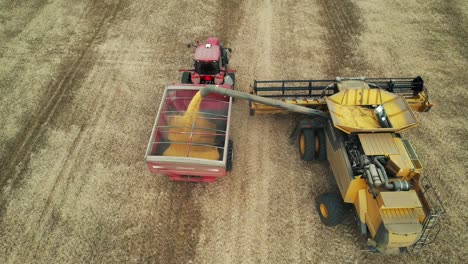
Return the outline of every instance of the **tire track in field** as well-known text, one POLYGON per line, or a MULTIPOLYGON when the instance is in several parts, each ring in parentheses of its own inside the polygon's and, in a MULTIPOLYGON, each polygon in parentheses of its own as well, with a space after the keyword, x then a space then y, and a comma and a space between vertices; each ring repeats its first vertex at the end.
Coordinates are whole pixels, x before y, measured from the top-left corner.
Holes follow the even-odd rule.
MULTIPOLYGON (((247 101, 236 100, 233 106, 231 120, 231 130, 234 143, 234 167, 232 172, 223 179, 209 187, 201 197, 207 203, 201 204, 202 215, 203 219, 201 238, 197 250, 195 263, 241 263, 260 262, 268 258, 267 231, 268 197, 269 173, 274 166, 269 159, 268 146, 270 139, 271 130, 265 119, 249 117, 247 101)), ((272 78, 272 71, 271 58, 273 32, 271 26, 274 11, 271 1, 250 1, 240 2, 240 19, 234 22, 240 26, 234 31, 225 34, 224 39, 228 39, 229 47, 233 48, 234 57, 230 61, 237 71, 236 90, 248 92, 248 86, 253 78, 272 78)), ((221 13, 229 14, 229 10, 225 10, 221 13)))
POLYGON ((423 72, 434 106, 429 113, 423 113, 419 119, 420 127, 405 133, 411 141, 424 165, 423 175, 431 181, 438 193, 446 210, 439 221, 443 230, 432 244, 425 247, 426 251, 439 251, 435 258, 425 257, 427 261, 447 262, 447 258, 454 263, 463 263, 466 258, 465 242, 468 237, 467 233, 460 233, 461 226, 465 227, 468 214, 466 208, 467 193, 465 188, 467 181, 466 175, 468 168, 465 157, 468 152, 466 122, 467 108, 459 106, 466 104, 467 99, 465 75, 468 68, 468 30, 466 26, 468 15, 466 11, 466 1, 430 1, 427 6, 430 14, 426 17, 426 23, 421 23, 418 29, 426 33, 421 44, 423 59, 426 63, 415 67, 419 71, 423 72))
MULTIPOLYGON (((267 155, 272 153, 269 148, 270 144, 275 144, 270 140, 274 139, 272 124, 268 122, 271 118, 257 118, 249 117, 249 123, 242 122, 238 129, 246 134, 240 139, 245 142, 244 146, 252 146, 244 149, 244 153, 240 158, 238 164, 242 164, 242 169, 239 170, 240 174, 249 178, 246 187, 246 194, 251 205, 251 209, 246 212, 246 228, 251 231, 246 234, 247 241, 243 241, 244 245, 239 249, 240 253, 247 251, 251 256, 256 255, 256 261, 268 259, 269 252, 268 251, 268 212, 269 186, 275 174, 275 164, 267 155)), ((274 78, 273 74, 274 70, 272 63, 274 36, 273 27, 275 10, 271 0, 265 0, 260 3, 250 2, 255 9, 256 16, 254 22, 257 22, 255 26, 256 37, 253 45, 258 48, 254 64, 254 78, 267 79, 274 78)))
POLYGON ((3 169, 0 173, 0 185, 3 189, 8 185, 9 189, 6 195, 3 192, 0 202, 0 215, 2 217, 9 194, 20 184, 24 170, 29 160, 29 156, 32 151, 39 147, 46 128, 53 120, 59 114, 67 107, 67 102, 70 101, 74 90, 79 88, 82 80, 87 75, 93 64, 93 58, 92 47, 101 41, 107 30, 106 25, 111 23, 115 20, 120 8, 122 8, 123 0, 107 8, 98 2, 95 7, 91 12, 101 18, 96 22, 95 31, 87 42, 83 44, 83 49, 75 60, 62 67, 64 70, 55 81, 51 81, 49 87, 52 87, 50 97, 40 112, 31 116, 25 130, 17 136, 14 143, 10 145, 9 151, 6 152, 12 154, 1 161, 3 169), (21 170, 16 170, 18 164, 22 164, 21 170), (99 15, 103 13, 102 9, 105 9, 104 14, 99 15))
MULTIPOLYGON (((82 116, 76 116, 72 120, 77 121, 81 124, 78 132, 70 146, 67 154, 63 159, 60 170, 55 177, 55 181, 47 197, 37 223, 37 229, 33 230, 34 234, 35 251, 31 251, 35 258, 41 255, 40 249, 44 239, 48 240, 48 233, 55 228, 56 221, 54 219, 57 212, 61 212, 63 205, 67 200, 72 199, 76 201, 77 197, 70 198, 68 191, 72 184, 77 184, 75 181, 75 176, 80 173, 74 168, 78 167, 77 163, 89 163, 91 158, 87 154, 90 150, 86 148, 90 142, 94 142, 96 135, 96 126, 103 113, 115 97, 114 93, 108 94, 104 94, 106 85, 110 83, 112 76, 107 75, 104 80, 100 79, 93 84, 99 87, 99 93, 87 108, 92 116, 87 118, 87 113, 81 113, 82 116), (100 103, 102 98, 106 98, 104 102, 100 103), (81 161, 80 157, 85 157, 81 161)), ((82 182, 86 183, 90 173, 87 171, 79 178, 82 182)), ((81 185, 75 195, 78 196, 83 186, 81 185)))
POLYGON ((244 0, 222 0, 221 4, 218 21, 223 21, 219 25, 217 32, 219 32, 218 36, 225 45, 225 47, 229 47, 229 46, 236 38, 239 30, 242 26, 241 22, 242 22, 244 14, 242 8, 244 4, 244 0))
MULTIPOLYGON (((129 162, 128 155, 121 155, 121 160, 108 156, 121 153, 123 149, 128 150, 125 146, 115 149, 108 149, 108 142, 117 136, 111 134, 109 139, 102 140, 102 132, 111 122, 119 112, 126 108, 126 104, 118 104, 121 100, 122 88, 120 84, 122 75, 121 68, 127 66, 132 66, 134 61, 145 56, 146 49, 138 49, 132 52, 125 49, 105 49, 104 53, 100 53, 95 59, 93 69, 82 89, 90 90, 85 92, 80 91, 80 95, 86 95, 77 104, 86 111, 75 110, 65 112, 57 122, 59 127, 63 129, 75 124, 84 124, 85 128, 78 136, 83 144, 75 144, 69 148, 69 154, 62 166, 62 170, 58 173, 57 180, 44 208, 41 218, 38 222, 38 231, 34 231, 33 247, 35 247, 32 258, 39 258, 44 248, 49 248, 51 244, 57 243, 56 239, 50 239, 50 234, 55 234, 63 232, 65 221, 60 221, 60 213, 73 208, 80 208, 80 204, 83 200, 82 191, 90 188, 89 183, 95 175, 92 169, 96 167, 96 162, 101 163, 112 161, 112 165, 129 162), (100 148, 105 148, 108 155, 102 156, 100 148), (119 63, 108 65, 107 58, 119 63)), ((81 253, 87 256, 87 261, 93 260, 99 262, 105 260, 105 255, 116 247, 120 247, 122 243, 109 244, 105 242, 117 234, 115 229, 129 224, 124 222, 116 225, 100 212, 96 211, 91 214, 86 214, 87 220, 92 219, 94 223, 87 228, 95 230, 84 234, 80 230, 77 235, 84 235, 89 243, 89 247, 81 253)), ((150 232, 140 244, 145 245, 155 237, 154 232, 150 232)), ((125 187, 121 190, 110 187, 108 182, 106 185, 115 190, 128 191, 125 187)), ((171 248, 161 242, 160 248, 171 248)), ((103 192, 102 189, 91 188, 97 192, 103 192)), ((75 229, 71 238, 76 238, 75 229)), ((137 255, 134 251, 130 255, 137 255)), ((118 230, 118 236, 122 235, 118 230)), ((168 260, 161 263, 169 263, 168 260)))
MULTIPOLYGON (((335 229, 325 227, 319 219, 315 206, 316 197, 327 190, 333 189, 335 185, 333 177, 324 177, 328 171, 327 163, 308 163, 300 161, 296 146, 290 146, 287 137, 297 121, 307 117, 291 114, 284 117, 278 115, 273 123, 278 127, 272 137, 276 139, 272 144, 270 153, 275 153, 271 158, 276 166, 276 171, 273 175, 269 189, 268 209, 268 256, 269 262, 286 263, 297 263, 319 261, 324 257, 324 245, 335 247, 342 245, 348 247, 360 237, 348 235, 357 233, 350 231, 354 225, 348 216, 346 223, 335 229), (346 242, 341 240, 346 235, 346 242)), ((358 37, 362 28, 357 17, 358 10, 350 2, 336 1, 318 1, 323 15, 318 18, 314 15, 317 11, 313 5, 306 11, 301 3, 296 6, 288 5, 277 9, 290 11, 297 15, 292 17, 286 12, 278 15, 280 19, 279 27, 282 32, 278 50, 275 55, 282 58, 278 61, 279 68, 274 79, 307 79, 320 78, 327 79, 346 74, 362 75, 366 66, 357 51, 358 37), (316 36, 314 29, 320 30, 319 26, 325 28, 326 36, 316 36), (316 44, 319 38, 325 38, 325 48, 316 44), (317 62, 326 61, 325 66, 320 67, 317 62), (311 41, 304 43, 303 38, 307 38, 311 41), (325 50, 325 55, 320 54, 321 50, 325 50)), ((333 257, 334 252, 327 252, 328 256, 333 257)))
MULTIPOLYGON (((45 0, 27 1, 5 1, 4 3, 0 3, 0 9, 5 9, 9 8, 9 10, 13 9, 17 12, 12 12, 4 17, 0 16, 0 21, 8 25, 13 24, 18 24, 19 26, 14 29, 8 29, 11 27, 5 27, 2 33, 6 38, 2 38, 2 45, 9 42, 15 38, 25 30, 29 25, 41 12, 48 3, 49 2, 45 0), (12 14, 17 14, 18 11, 22 11, 26 13, 19 16, 15 16, 12 14), (10 22, 13 20, 15 22, 10 22)), ((4 52, 0 52, 0 57, 2 57, 4 52)))
MULTIPOLYGON (((41 256, 41 247, 44 238, 49 239, 49 234, 55 227, 59 218, 59 213, 63 204, 68 198, 67 192, 70 182, 74 181, 73 177, 76 173, 74 171, 75 164, 79 157, 83 155, 82 151, 83 143, 89 134, 93 135, 92 131, 95 127, 88 129, 88 125, 98 119, 105 106, 109 106, 109 101, 112 97, 108 96, 105 104, 97 109, 100 96, 97 96, 92 102, 90 106, 92 117, 86 119, 86 113, 80 113, 72 117, 66 118, 69 108, 65 109, 66 105, 70 105, 74 96, 70 94, 84 81, 93 65, 94 61, 93 57, 94 51, 91 46, 98 43, 103 35, 102 29, 105 22, 109 24, 109 18, 115 17, 115 9, 110 9, 108 14, 114 14, 110 16, 106 14, 100 22, 98 29, 77 60, 72 65, 70 69, 58 84, 56 97, 50 99, 48 108, 46 108, 51 110, 46 114, 42 113, 44 117, 44 124, 39 125, 38 129, 35 131, 38 135, 28 139, 28 144, 40 144, 46 130, 47 125, 56 125, 58 117, 65 117, 66 120, 71 120, 71 125, 78 123, 80 128, 69 150, 68 154, 64 157, 61 169, 56 176, 55 182, 50 192, 37 222, 38 226, 33 229, 32 240, 34 249, 28 252, 36 259, 41 256)), ((97 85, 105 86, 109 81, 109 76, 103 83, 101 79, 97 85)), ((23 149, 23 151, 35 150, 35 147, 23 149)), ((28 236, 27 231, 24 236, 28 236)))
POLYGON ((450 28, 449 32, 452 37, 456 40, 461 55, 468 61, 468 29, 466 24, 468 21, 468 14, 463 14, 462 10, 456 0, 444 0, 446 1, 435 2, 433 9, 435 12, 443 15, 445 20, 450 28))
POLYGON ((358 47, 358 38, 364 27, 360 21, 360 10, 356 7, 354 3, 349 0, 317 0, 317 1, 323 12, 321 13, 322 17, 321 25, 325 28, 327 33, 324 37, 327 48, 327 58, 325 66, 326 70, 327 78, 333 78, 339 76, 345 77, 362 76, 366 76, 368 71, 367 63, 356 48, 358 47))
MULTIPOLYGON (((144 252, 140 260, 151 263, 190 263, 194 259, 199 238, 199 231, 203 220, 200 211, 200 204, 196 196, 196 189, 204 186, 200 183, 176 182, 169 181, 167 177, 159 175, 153 175, 154 181, 158 182, 156 190, 159 194, 153 203, 154 216, 150 218, 153 220, 147 224, 150 232, 143 234, 141 243, 143 247, 148 248, 148 252, 144 252)), ((171 79, 167 82, 178 82, 180 75, 176 73, 181 64, 181 59, 186 51, 185 47, 180 42, 186 38, 191 28, 184 14, 198 13, 204 6, 197 6, 192 12, 192 6, 184 2, 170 1, 164 1, 160 3, 152 1, 147 1, 140 3, 135 3, 130 11, 133 17, 139 16, 143 17, 147 16, 152 17, 151 23, 160 27, 157 36, 152 32, 147 33, 152 44, 159 43, 155 50, 146 50, 148 56, 141 56, 140 62, 152 62, 160 72, 163 79, 175 75, 177 79, 171 79), (158 12, 158 17, 152 14, 158 12), (168 19, 172 23, 167 23, 168 19), (180 25, 175 27, 172 25, 180 25)), ((153 104, 158 104, 163 90, 161 86, 151 92, 154 99, 153 104)), ((137 63, 134 58, 129 58, 124 63, 130 62, 129 64, 137 63)), ((106 56, 106 62, 113 59, 106 56)), ((152 115, 157 115, 155 110, 152 115)), ((189 56, 194 56, 191 52, 189 56)))
MULTIPOLYGON (((307 226, 313 206, 308 190, 313 183, 313 179, 305 169, 306 163, 300 161, 296 146, 289 143, 289 136, 298 118, 304 118, 291 113, 283 115, 277 115, 257 118, 258 122, 264 123, 268 127, 267 132, 262 133, 262 137, 266 138, 261 147, 263 153, 269 153, 262 159, 268 159, 269 163, 263 176, 268 178, 268 197, 265 202, 268 209, 266 215, 266 229, 267 237, 265 244, 267 254, 264 260, 269 263, 299 263, 305 261, 304 252, 314 250, 295 245, 304 244, 304 237, 311 233, 307 226)), ((313 49, 309 46, 314 44, 310 42, 306 43, 300 41, 312 35, 308 27, 314 28, 313 17, 308 15, 308 8, 304 7, 305 3, 275 3, 274 22, 271 29, 275 34, 274 44, 271 54, 272 74, 267 79, 277 80, 286 79, 310 79, 318 72, 314 69, 315 58, 313 49), (290 16, 292 12, 296 16, 290 16)))
MULTIPOLYGON (((268 171, 270 183, 268 187, 267 242, 267 263, 295 263, 312 262, 311 256, 320 255, 317 245, 313 244, 314 238, 323 234, 315 229, 321 222, 313 222, 316 218, 314 199, 319 189, 324 182, 322 173, 327 169, 323 164, 307 163, 300 160, 296 144, 292 145, 289 142, 289 136, 298 121, 307 117, 291 113, 261 118, 260 122, 267 122, 271 131, 267 137, 269 143, 265 150, 269 153, 267 158, 271 160, 274 172, 268 171)), ((274 72, 270 79, 286 79, 307 79, 320 78, 323 71, 318 64, 324 51, 319 42, 321 28, 317 23, 317 8, 313 3, 301 2, 295 3, 280 3, 275 6, 275 22, 273 29, 277 34, 277 39, 273 41, 275 45, 272 53, 274 72)))
POLYGON ((161 188, 163 195, 158 201, 155 207, 158 211, 158 221, 154 229, 155 231, 153 235, 148 235, 148 240, 156 242, 157 253, 151 256, 147 257, 147 260, 156 261, 159 263, 190 263, 194 258, 199 238, 199 231, 202 218, 200 211, 200 207, 194 196, 194 192, 199 183, 177 182, 165 182, 161 188))

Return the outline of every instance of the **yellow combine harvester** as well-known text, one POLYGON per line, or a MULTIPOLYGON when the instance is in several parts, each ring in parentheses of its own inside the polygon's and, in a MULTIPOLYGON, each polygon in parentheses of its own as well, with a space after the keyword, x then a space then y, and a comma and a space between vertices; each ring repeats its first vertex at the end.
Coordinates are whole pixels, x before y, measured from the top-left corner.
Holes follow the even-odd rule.
POLYGON ((437 220, 444 210, 439 198, 427 179, 421 177, 422 166, 410 142, 402 137, 399 133, 418 124, 413 111, 428 111, 431 106, 424 83, 420 77, 395 79, 375 79, 353 78, 329 80, 283 81, 255 81, 252 94, 211 87, 201 89, 202 96, 212 92, 249 100, 251 113, 274 113, 297 112, 313 117, 299 122, 291 137, 293 143, 297 138, 301 158, 307 161, 327 159, 341 194, 327 193, 320 195, 317 201, 317 209, 323 223, 328 226, 335 226, 341 222, 347 208, 353 208, 358 226, 362 234, 368 236, 368 246, 372 251, 386 253, 396 253, 419 250, 434 239, 440 230, 437 220))

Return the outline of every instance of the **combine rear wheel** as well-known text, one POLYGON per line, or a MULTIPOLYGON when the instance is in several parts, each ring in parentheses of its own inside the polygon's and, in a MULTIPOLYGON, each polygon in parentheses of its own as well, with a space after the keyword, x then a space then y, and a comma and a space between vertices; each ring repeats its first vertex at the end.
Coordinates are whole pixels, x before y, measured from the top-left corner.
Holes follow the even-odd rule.
POLYGON ((299 149, 300 155, 302 160, 307 161, 311 161, 316 160, 320 161, 326 159, 325 138, 324 130, 320 129, 305 128, 301 130, 299 138, 299 149))
POLYGON ((339 195, 334 193, 324 193, 318 197, 316 206, 321 220, 326 226, 332 227, 337 225, 343 221, 345 211, 344 207, 344 203, 339 195))

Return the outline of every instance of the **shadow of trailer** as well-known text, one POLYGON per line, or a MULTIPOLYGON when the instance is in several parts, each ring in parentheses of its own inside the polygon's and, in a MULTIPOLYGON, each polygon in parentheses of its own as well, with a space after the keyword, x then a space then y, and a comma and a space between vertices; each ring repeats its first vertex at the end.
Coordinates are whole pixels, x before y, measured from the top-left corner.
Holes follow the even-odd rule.
MULTIPOLYGON (((213 182, 224 176, 232 169, 233 149, 233 144, 229 137, 229 132, 232 98, 217 94, 211 94, 205 97, 199 97, 200 103, 196 110, 189 109, 191 103, 201 88, 206 85, 180 84, 167 86, 164 93, 147 148, 145 159, 150 173, 168 176, 170 180, 179 181, 202 182, 213 182), (191 118, 183 118, 190 114, 191 118)), ((231 85, 226 84, 218 86, 225 89, 232 89, 231 85)))

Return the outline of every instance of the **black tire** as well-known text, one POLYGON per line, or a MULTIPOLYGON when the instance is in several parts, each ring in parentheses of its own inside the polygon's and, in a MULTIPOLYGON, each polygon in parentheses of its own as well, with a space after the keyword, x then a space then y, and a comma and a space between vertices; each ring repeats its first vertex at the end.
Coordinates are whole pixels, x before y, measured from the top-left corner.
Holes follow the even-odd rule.
POLYGON ((367 225, 361 221, 356 209, 355 209, 353 205, 348 203, 345 203, 345 213, 347 210, 347 208, 346 208, 348 205, 353 208, 349 209, 353 212, 353 217, 359 231, 363 236, 367 237, 368 232, 367 227, 367 225))
POLYGON ((345 210, 344 209, 344 203, 342 199, 338 194, 332 193, 324 193, 318 197, 317 201, 316 208, 319 214, 321 220, 323 224, 327 226, 332 227, 337 225, 341 223, 344 217, 345 210))
POLYGON ((231 172, 233 168, 233 141, 231 140, 229 140, 228 145, 228 149, 226 165, 226 171, 231 172))
POLYGON ((299 138, 299 142, 298 146, 300 155, 302 160, 307 161, 312 161, 316 160, 319 161, 326 160, 326 155, 325 136, 324 131, 321 129, 304 128, 301 131, 299 138))
POLYGON ((225 48, 221 47, 222 63, 222 64, 224 68, 228 63, 229 65, 229 60, 227 52, 225 48))
POLYGON ((249 114, 250 116, 254 116, 255 114, 255 110, 251 109, 252 105, 252 101, 249 101, 249 114))
MULTIPOLYGON (((233 84, 232 85, 232 90, 235 90, 235 74, 233 73, 228 73, 227 76, 229 76, 232 80, 233 84)), ((235 100, 235 97, 232 97, 232 102, 236 101, 235 100)))
POLYGON ((233 90, 235 90, 235 73, 228 73, 228 76, 230 76, 233 82, 233 86, 232 84, 233 90))
POLYGON ((191 82, 191 76, 190 72, 183 72, 182 75, 181 79, 181 83, 186 84, 190 84, 191 82))
POLYGON ((307 161, 313 161, 314 159, 315 139, 315 135, 314 130, 310 129, 302 129, 299 138, 299 152, 302 160, 307 161))
POLYGON ((315 153, 316 160, 321 161, 323 161, 327 159, 326 150, 326 142, 325 133, 323 129, 316 129, 316 135, 318 138, 319 139, 315 142, 318 142, 319 146, 315 149, 317 150, 315 153))

